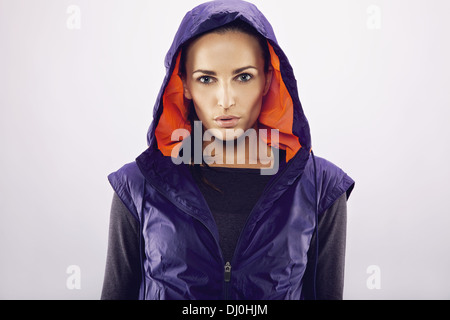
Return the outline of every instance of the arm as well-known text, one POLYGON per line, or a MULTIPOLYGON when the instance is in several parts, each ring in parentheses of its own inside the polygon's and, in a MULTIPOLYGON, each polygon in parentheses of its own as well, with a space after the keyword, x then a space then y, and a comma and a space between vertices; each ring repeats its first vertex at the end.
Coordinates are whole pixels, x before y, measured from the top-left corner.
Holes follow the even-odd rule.
MULTIPOLYGON (((342 196, 335 201, 331 207, 324 212, 319 217, 318 231, 319 235, 319 249, 317 269, 316 288, 316 298, 319 300, 342 300, 343 294, 345 258, 346 236, 347 212, 347 196, 345 192, 342 196)), ((308 252, 308 264, 304 275, 303 292, 304 299, 313 299, 313 274, 316 246, 316 235, 314 232, 311 242, 310 248, 308 252)))
POLYGON ((138 299, 141 275, 140 268, 139 243, 139 224, 120 199, 115 192, 112 201, 110 217, 109 234, 105 273, 101 297, 102 300, 129 300, 138 299))

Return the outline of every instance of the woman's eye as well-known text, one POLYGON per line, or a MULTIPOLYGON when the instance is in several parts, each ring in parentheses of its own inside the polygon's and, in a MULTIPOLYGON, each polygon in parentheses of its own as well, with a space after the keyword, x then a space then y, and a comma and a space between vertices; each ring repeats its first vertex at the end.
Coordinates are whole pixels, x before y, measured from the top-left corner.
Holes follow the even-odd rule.
POLYGON ((242 82, 246 82, 250 80, 251 80, 252 76, 249 74, 242 74, 238 76, 238 80, 242 82))
POLYGON ((212 78, 208 76, 203 76, 199 78, 199 80, 200 82, 205 84, 209 84, 213 82, 212 78))

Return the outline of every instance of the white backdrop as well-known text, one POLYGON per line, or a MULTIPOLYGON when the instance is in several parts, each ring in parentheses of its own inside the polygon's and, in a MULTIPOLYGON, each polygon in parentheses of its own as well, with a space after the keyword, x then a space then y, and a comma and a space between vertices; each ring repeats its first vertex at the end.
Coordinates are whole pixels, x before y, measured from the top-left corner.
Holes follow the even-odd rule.
MULTIPOLYGON (((164 58, 184 13, 203 1, 85 0, 0 0, 0 282, 0 299, 99 299, 106 256, 109 211, 113 192, 105 177, 125 163, 132 161, 146 148, 146 133, 152 118, 152 110, 164 76, 164 58)), ((446 0, 323 0, 317 1, 253 0, 273 26, 279 42, 289 58, 297 77, 301 101, 310 123, 315 154, 328 159, 344 169, 357 183, 348 205, 348 226, 345 299, 450 299, 450 209, 446 202, 449 198, 450 122, 450 2, 446 0)))

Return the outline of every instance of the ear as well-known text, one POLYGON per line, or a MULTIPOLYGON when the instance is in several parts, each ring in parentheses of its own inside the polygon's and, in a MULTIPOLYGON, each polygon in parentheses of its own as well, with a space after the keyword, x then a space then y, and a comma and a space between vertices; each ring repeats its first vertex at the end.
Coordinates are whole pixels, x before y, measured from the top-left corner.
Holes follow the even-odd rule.
POLYGON ((184 77, 181 77, 183 85, 183 89, 184 97, 189 100, 192 100, 192 96, 187 86, 186 79, 185 81, 184 77))
POLYGON ((268 93, 271 85, 273 73, 273 67, 271 66, 269 66, 269 69, 265 76, 265 84, 264 88, 263 95, 264 96, 268 93))

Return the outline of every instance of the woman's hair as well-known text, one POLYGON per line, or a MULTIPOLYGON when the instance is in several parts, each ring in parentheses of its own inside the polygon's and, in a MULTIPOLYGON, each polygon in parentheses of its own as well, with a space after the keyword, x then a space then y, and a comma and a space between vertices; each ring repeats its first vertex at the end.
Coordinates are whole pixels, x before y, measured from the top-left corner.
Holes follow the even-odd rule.
MULTIPOLYGON (((269 69, 271 58, 269 49, 267 39, 259 33, 256 29, 246 22, 242 20, 234 20, 234 21, 217 28, 198 35, 189 40, 181 46, 181 51, 179 69, 179 74, 182 78, 186 77, 186 66, 187 54, 190 46, 195 40, 204 35, 210 33, 214 33, 223 34, 227 32, 241 32, 254 37, 258 42, 260 46, 264 61, 264 72, 267 73, 269 69)), ((198 121, 199 119, 196 113, 193 101, 191 99, 187 112, 187 118, 190 123, 192 129, 191 132, 191 157, 190 168, 196 176, 200 178, 200 181, 218 191, 219 192, 223 192, 209 181, 201 174, 200 164, 194 164, 194 143, 195 139, 194 134, 194 121, 198 121)), ((202 162, 205 166, 209 166, 204 161, 202 156, 202 162)))

